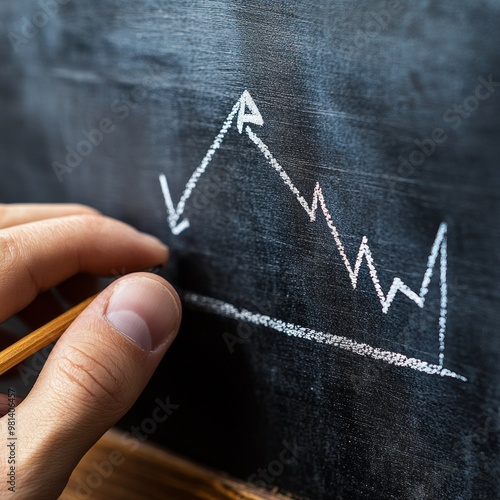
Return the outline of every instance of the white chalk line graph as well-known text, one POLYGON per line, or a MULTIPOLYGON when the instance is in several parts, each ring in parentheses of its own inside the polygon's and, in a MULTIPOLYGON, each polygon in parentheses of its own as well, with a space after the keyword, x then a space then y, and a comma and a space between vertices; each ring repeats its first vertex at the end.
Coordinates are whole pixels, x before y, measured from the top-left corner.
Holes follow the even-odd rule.
POLYGON ((177 236, 190 227, 189 219, 180 220, 185 211, 187 202, 191 196, 200 178, 206 171, 216 152, 220 147, 237 114, 237 129, 240 134, 245 131, 250 140, 261 152, 271 167, 277 172, 284 183, 290 190, 309 217, 310 222, 316 222, 318 209, 322 212, 343 263, 349 276, 353 289, 357 289, 358 279, 363 261, 366 263, 375 291, 381 304, 382 312, 387 315, 398 291, 404 295, 420 308, 424 308, 427 295, 436 265, 439 264, 440 306, 438 329, 439 352, 437 364, 430 364, 425 361, 407 357, 400 353, 386 351, 339 336, 313 330, 247 311, 211 298, 188 294, 188 302, 216 314, 263 325, 286 334, 331 345, 392 364, 409 368, 429 374, 445 376, 467 381, 465 377, 444 368, 444 360, 447 314, 447 225, 444 221, 439 227, 427 261, 427 266, 418 293, 413 290, 399 277, 395 277, 386 295, 383 291, 367 237, 363 235, 353 267, 349 259, 338 230, 328 209, 319 181, 315 186, 310 205, 295 185, 286 171, 274 157, 267 146, 246 123, 262 126, 264 122, 262 116, 249 92, 245 90, 240 98, 234 105, 202 161, 187 182, 178 204, 174 206, 167 179, 163 173, 158 176, 167 211, 167 222, 173 234, 177 236))

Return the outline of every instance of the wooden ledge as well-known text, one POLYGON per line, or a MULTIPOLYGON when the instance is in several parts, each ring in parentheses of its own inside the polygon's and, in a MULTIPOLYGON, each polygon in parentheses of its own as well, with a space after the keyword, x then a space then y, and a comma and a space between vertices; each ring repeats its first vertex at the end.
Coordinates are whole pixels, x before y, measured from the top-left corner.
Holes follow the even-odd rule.
POLYGON ((121 499, 126 500, 200 500, 290 500, 290 497, 266 491, 193 463, 170 453, 158 446, 142 442, 129 436, 125 440, 122 432, 112 429, 105 434, 83 458, 73 473, 66 488, 60 497, 61 500, 81 500, 88 498, 95 500, 121 499))

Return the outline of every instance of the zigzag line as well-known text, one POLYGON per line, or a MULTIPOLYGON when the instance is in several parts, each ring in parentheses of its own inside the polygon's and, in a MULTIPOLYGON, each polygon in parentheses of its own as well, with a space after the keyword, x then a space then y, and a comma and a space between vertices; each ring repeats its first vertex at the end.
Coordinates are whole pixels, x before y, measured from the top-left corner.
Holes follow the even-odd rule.
POLYGON ((340 255, 349 275, 352 286, 356 290, 358 277, 363 259, 365 260, 376 292, 382 307, 382 313, 387 313, 398 291, 417 304, 420 308, 424 307, 426 297, 437 259, 438 253, 441 253, 440 268, 441 266, 440 279, 441 299, 439 325, 439 363, 441 367, 444 360, 445 337, 447 308, 447 283, 446 279, 447 261, 447 225, 443 221, 439 228, 429 256, 426 270, 422 282, 419 293, 415 292, 398 277, 394 278, 388 292, 384 295, 378 276, 371 250, 368 244, 368 238, 363 236, 353 268, 348 258, 337 228, 327 207, 319 181, 315 186, 312 202, 310 206, 282 167, 259 137, 247 125, 246 132, 249 137, 262 153, 271 166, 275 169, 309 216, 311 222, 315 221, 318 207, 318 201, 328 226, 333 237, 340 255))

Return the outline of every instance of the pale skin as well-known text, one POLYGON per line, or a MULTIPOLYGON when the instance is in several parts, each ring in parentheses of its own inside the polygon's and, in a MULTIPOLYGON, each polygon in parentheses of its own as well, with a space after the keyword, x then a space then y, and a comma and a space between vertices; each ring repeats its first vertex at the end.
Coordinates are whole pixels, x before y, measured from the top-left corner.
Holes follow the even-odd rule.
MULTIPOLYGON (((78 462, 99 437, 125 414, 141 393, 177 333, 181 318, 181 305, 175 290, 162 278, 148 273, 134 272, 168 262, 168 249, 157 239, 143 234, 125 224, 102 215, 87 206, 62 205, 0 205, 0 323, 17 314, 33 329, 61 312, 61 306, 49 291, 54 287, 72 303, 77 303, 92 294, 92 276, 109 276, 122 271, 130 273, 109 285, 65 332, 52 351, 35 385, 28 395, 16 408, 16 431, 19 452, 16 457, 16 498, 57 498, 78 462)), ((0 472, 9 471, 7 447, 0 449, 0 472)), ((4 441, 8 435, 7 421, 4 415, 0 420, 0 437, 4 441)), ((6 395, 0 395, 0 414, 5 415, 6 395)), ((7 493, 7 483, 2 480, 2 494, 7 493)))

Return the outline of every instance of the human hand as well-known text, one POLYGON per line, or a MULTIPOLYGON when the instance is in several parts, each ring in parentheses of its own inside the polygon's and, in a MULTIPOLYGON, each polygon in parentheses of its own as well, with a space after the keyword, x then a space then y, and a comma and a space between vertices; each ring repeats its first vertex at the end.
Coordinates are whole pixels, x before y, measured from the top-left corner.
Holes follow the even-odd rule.
MULTIPOLYGON (((57 342, 30 393, 15 409, 16 448, 20 451, 15 456, 15 491, 19 499, 49 499, 58 497, 77 463, 102 434, 125 414, 140 394, 176 335, 180 322, 181 308, 178 296, 170 285, 160 277, 146 273, 134 273, 119 279, 106 288, 72 324, 57 342)), ((26 311, 42 311, 46 316, 48 307, 54 308, 54 301, 42 294, 29 308, 25 309, 39 294, 80 273, 92 275, 111 275, 114 270, 136 271, 167 262, 168 250, 159 240, 139 232, 127 225, 101 215, 89 208, 77 205, 0 205, 0 323, 25 308, 24 318, 34 325, 34 317, 26 317, 26 311)), ((9 449, 3 445, 0 454, 0 468, 3 477, 0 496, 8 493, 5 472, 10 470, 9 449)), ((60 290, 72 303, 87 298, 69 287, 69 281, 60 290)), ((7 416, 0 419, 0 436, 4 443, 8 436, 7 416)), ((82 283, 82 277, 72 281, 82 283)))

